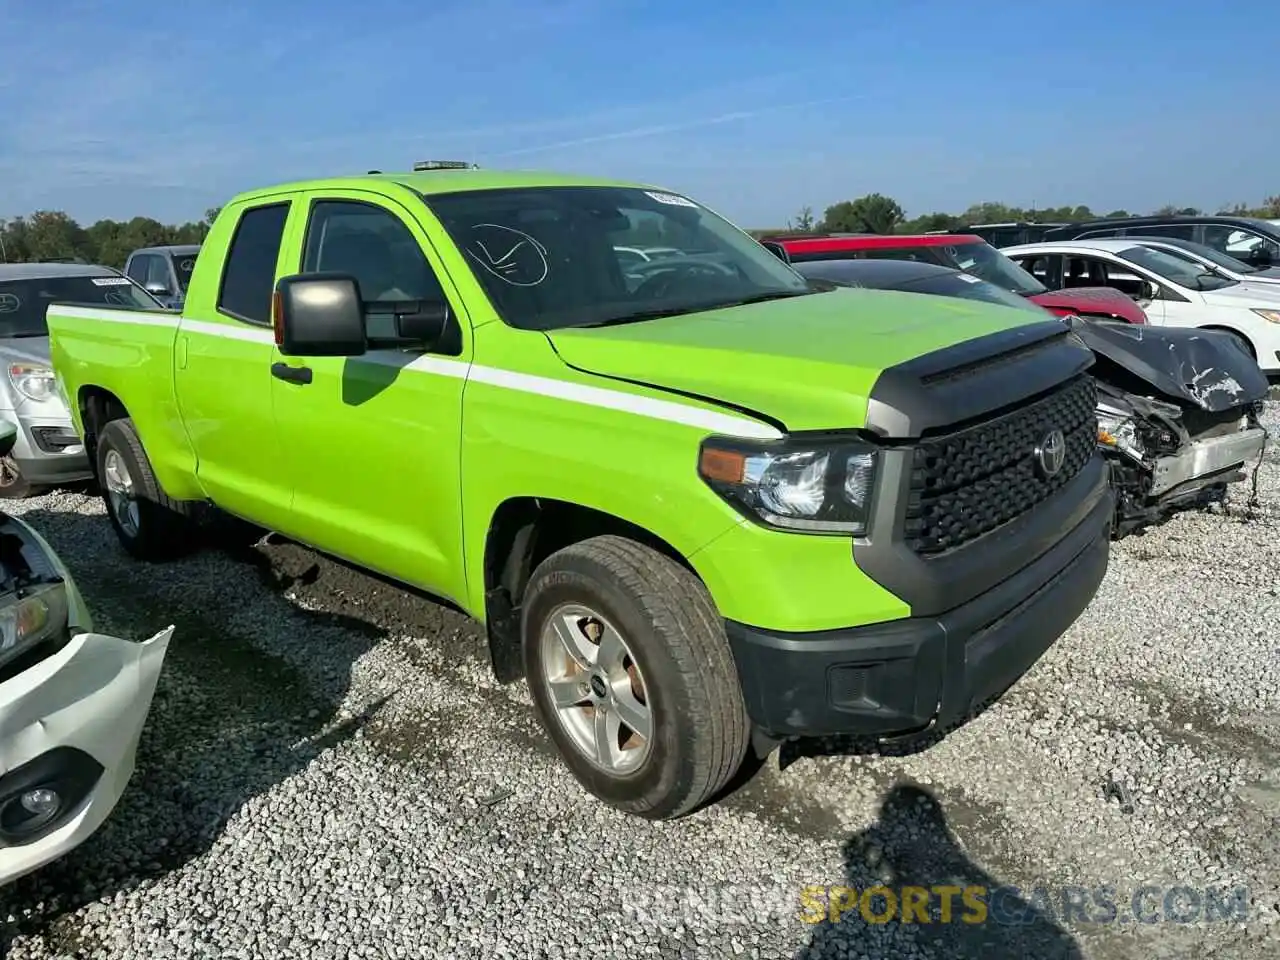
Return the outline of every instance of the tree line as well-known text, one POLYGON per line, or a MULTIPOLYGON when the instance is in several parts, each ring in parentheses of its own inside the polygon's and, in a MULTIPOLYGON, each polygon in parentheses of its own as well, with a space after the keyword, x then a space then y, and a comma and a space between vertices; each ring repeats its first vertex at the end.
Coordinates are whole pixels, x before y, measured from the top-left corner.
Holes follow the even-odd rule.
POLYGON ((102 219, 85 228, 63 211, 40 210, 28 215, 0 221, 0 261, 10 263, 73 259, 122 268, 129 253, 138 248, 157 245, 201 243, 221 208, 209 208, 201 221, 178 224, 164 224, 152 218, 139 216, 126 221, 102 219))
MULTIPOLYGON (((166 225, 152 218, 139 216, 126 221, 103 219, 84 227, 63 211, 40 210, 28 215, 0 221, 0 261, 12 263, 76 258, 121 269, 130 251, 146 246, 201 243, 221 208, 209 208, 200 221, 166 225)), ((910 218, 896 201, 877 192, 851 200, 841 201, 827 207, 819 219, 807 205, 783 227, 751 230, 754 235, 818 232, 913 233, 959 229, 971 224, 1026 221, 1077 222, 1104 217, 1125 217, 1143 215, 1122 209, 1100 214, 1083 205, 1033 210, 994 202, 975 203, 960 214, 934 212, 910 218)), ((1215 212, 1222 215, 1280 219, 1280 195, 1268 196, 1259 207, 1238 204, 1215 212)), ((1209 212, 1198 208, 1169 206, 1151 212, 1155 215, 1197 215, 1209 212)))
MULTIPOLYGON (((974 204, 959 214, 936 212, 908 218, 903 208, 893 199, 877 192, 854 199, 838 202, 826 208, 821 218, 816 217, 812 208, 806 206, 782 228, 751 231, 758 236, 773 233, 843 232, 889 234, 895 233, 908 234, 953 230, 976 224, 1010 222, 1079 222, 1101 218, 1124 218, 1135 216, 1201 215, 1211 212, 1193 207, 1164 206, 1148 214, 1136 213, 1121 209, 1100 214, 1083 205, 1040 209, 1030 209, 992 202, 974 204)), ((1261 206, 1254 207, 1241 203, 1216 211, 1217 215, 1253 217, 1268 219, 1280 218, 1280 194, 1265 198, 1261 206)))

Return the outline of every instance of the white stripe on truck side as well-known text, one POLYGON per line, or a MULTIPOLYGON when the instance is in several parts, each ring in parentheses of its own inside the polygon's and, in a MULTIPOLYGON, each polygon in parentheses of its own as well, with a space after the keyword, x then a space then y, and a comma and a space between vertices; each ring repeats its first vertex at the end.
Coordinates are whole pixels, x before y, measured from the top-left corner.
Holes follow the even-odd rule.
MULTIPOLYGON (((705 429, 715 433, 745 438, 767 440, 780 439, 784 434, 767 424, 742 417, 705 410, 674 402, 550 378, 532 375, 435 356, 420 356, 405 364, 403 354, 378 349, 359 359, 399 366, 415 371, 463 379, 472 379, 492 386, 645 417, 705 429)), ((53 309, 61 317, 132 325, 151 326, 248 342, 272 344, 275 337, 270 329, 183 319, 177 314, 162 314, 72 306, 58 306, 53 309)))

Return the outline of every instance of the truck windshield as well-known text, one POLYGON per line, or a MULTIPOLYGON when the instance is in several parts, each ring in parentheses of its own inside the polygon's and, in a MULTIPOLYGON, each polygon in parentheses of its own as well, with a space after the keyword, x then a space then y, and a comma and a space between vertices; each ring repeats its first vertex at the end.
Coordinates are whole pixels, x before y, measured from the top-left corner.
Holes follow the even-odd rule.
POLYGON ((1144 268, 1186 289, 1203 291, 1216 290, 1236 285, 1240 282, 1210 272, 1202 265, 1185 260, 1164 251, 1135 245, 1120 252, 1118 257, 1144 268))
POLYGON ((737 227, 683 196, 637 188, 570 186, 498 189, 427 195, 424 199, 458 247, 501 318, 513 327, 540 330, 630 322, 770 299, 814 294, 803 278, 737 227), (618 251, 660 249, 659 256, 639 261, 618 251))
POLYGON ((181 290, 185 293, 188 289, 196 258, 196 254, 187 254, 183 255, 175 255, 171 257, 173 263, 175 276, 181 290))
POLYGON ((970 242, 945 246, 944 250, 956 268, 980 278, 1004 289, 1025 297, 1033 296, 1047 292, 1048 288, 1007 256, 985 242, 970 242))
POLYGON ((0 338, 47 337, 46 310, 50 302, 68 302, 87 305, 113 305, 134 309, 157 309, 160 304, 124 276, 58 276, 39 278, 28 278, 0 281, 0 338))

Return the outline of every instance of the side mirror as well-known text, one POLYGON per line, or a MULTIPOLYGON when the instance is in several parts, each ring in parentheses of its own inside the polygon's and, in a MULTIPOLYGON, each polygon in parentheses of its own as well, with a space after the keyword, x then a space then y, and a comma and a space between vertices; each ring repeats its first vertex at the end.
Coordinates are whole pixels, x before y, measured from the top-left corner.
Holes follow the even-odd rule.
POLYGON ((149 293, 157 298, 171 296, 171 291, 162 283, 147 283, 144 288, 149 293))
POLYGON ((791 264, 791 259, 785 247, 778 243, 773 241, 762 241, 761 245, 765 247, 770 252, 785 263, 791 264))
POLYGON ((0 420, 0 457, 4 457, 9 455, 16 443, 17 437, 17 428, 15 424, 6 420, 0 420))
POLYGON ((1141 283, 1138 294, 1134 299, 1140 302, 1149 302, 1155 300, 1160 292, 1158 288, 1154 283, 1144 280, 1141 283))
POLYGON ((360 356, 368 350, 364 311, 357 280, 351 275, 337 273, 310 273, 283 277, 277 283, 273 305, 273 325, 276 343, 282 355, 299 357, 360 356))

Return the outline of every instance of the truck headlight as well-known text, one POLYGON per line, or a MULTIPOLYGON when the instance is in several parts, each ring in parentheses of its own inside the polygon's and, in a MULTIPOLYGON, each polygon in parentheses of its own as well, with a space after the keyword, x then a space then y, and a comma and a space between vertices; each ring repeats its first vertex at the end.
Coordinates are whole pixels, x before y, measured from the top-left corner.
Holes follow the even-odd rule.
POLYGON ((68 604, 65 586, 62 582, 44 584, 23 590, 21 597, 11 593, 8 598, 0 599, 0 664, 10 661, 28 649, 66 630, 68 623, 68 604))
POLYGON ((710 439, 702 445, 698 465, 699 475, 714 491, 745 514, 772 527, 793 531, 824 534, 861 535, 866 532, 879 454, 875 448, 852 440, 820 441, 784 445, 760 445, 725 439, 710 439))
POLYGON ((1098 442, 1103 446, 1118 449, 1141 461, 1145 455, 1145 450, 1137 435, 1136 425, 1132 419, 1102 408, 1097 410, 1098 442))
POLYGON ((59 396, 52 369, 45 365, 21 363, 9 364, 8 372, 9 378, 15 389, 32 401, 41 402, 59 396))

